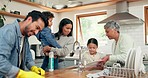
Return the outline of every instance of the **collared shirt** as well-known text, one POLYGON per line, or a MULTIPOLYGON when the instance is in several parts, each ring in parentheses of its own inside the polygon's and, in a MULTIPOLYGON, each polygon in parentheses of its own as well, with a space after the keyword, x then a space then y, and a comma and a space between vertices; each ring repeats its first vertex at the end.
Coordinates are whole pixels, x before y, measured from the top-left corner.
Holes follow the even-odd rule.
MULTIPOLYGON (((15 78, 16 74, 18 73, 19 69, 17 66, 19 62, 19 59, 18 59, 20 51, 20 47, 22 35, 20 29, 19 22, 18 24, 19 20, 18 19, 16 20, 12 23, 11 24, 7 24, 4 26, 0 28, 0 78, 2 78, 2 76, 8 76, 10 78, 15 78)), ((25 64, 28 69, 32 68, 30 67, 34 65, 35 65, 34 61, 33 61, 29 47, 29 43, 27 41, 26 44, 27 45, 25 49, 26 49, 26 53, 25 64)))
POLYGON ((110 54, 110 58, 109 61, 114 62, 121 61, 125 61, 127 54, 130 49, 135 47, 135 45, 134 41, 129 35, 125 34, 121 34, 120 33, 119 38, 117 42, 115 40, 112 45, 112 50, 113 54, 111 56, 110 54))

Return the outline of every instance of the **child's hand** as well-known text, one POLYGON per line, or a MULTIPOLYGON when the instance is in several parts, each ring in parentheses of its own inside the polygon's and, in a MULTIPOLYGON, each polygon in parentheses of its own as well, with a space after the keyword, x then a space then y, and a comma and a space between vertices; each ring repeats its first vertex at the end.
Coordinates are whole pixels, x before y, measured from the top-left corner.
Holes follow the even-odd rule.
POLYGON ((103 67, 104 66, 104 62, 101 58, 101 60, 99 60, 96 66, 99 67, 103 67))
POLYGON ((43 47, 43 52, 45 53, 49 53, 51 49, 51 47, 50 46, 47 46, 43 47))

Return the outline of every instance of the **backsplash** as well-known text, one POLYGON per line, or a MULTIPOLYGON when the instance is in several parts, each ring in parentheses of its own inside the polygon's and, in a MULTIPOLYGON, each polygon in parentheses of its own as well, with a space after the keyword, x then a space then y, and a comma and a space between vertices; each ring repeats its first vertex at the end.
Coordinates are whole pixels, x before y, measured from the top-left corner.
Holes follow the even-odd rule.
POLYGON ((125 33, 130 35, 134 40, 137 46, 141 46, 142 51, 145 53, 147 52, 148 54, 148 45, 145 45, 145 28, 144 24, 142 25, 133 25, 121 26, 120 31, 121 33, 125 33))

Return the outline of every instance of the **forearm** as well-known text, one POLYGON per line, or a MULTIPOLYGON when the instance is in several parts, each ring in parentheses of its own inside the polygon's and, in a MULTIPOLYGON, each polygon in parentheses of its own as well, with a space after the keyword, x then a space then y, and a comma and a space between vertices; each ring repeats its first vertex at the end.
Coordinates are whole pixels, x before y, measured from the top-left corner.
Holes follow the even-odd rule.
POLYGON ((2 62, 1 60, 0 67, 0 73, 4 75, 9 77, 10 78, 15 78, 16 74, 18 73, 19 69, 18 67, 14 66, 11 64, 7 62, 2 63, 2 62))
POLYGON ((30 70, 32 66, 36 66, 35 65, 34 61, 30 61, 32 62, 28 62, 27 65, 26 65, 29 70, 30 70))
POLYGON ((116 61, 114 62, 121 61, 125 61, 126 57, 127 54, 123 53, 125 54, 112 55, 110 55, 109 60, 110 61, 116 61))
POLYGON ((56 55, 61 56, 65 56, 69 54, 70 52, 70 51, 67 47, 59 48, 53 48, 52 46, 51 51, 55 52, 56 55))

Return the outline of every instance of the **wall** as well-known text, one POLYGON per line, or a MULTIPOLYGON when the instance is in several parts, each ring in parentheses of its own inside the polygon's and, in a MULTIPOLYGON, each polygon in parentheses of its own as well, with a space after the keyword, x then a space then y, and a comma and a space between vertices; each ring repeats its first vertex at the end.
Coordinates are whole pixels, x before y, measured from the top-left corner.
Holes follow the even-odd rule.
MULTIPOLYGON (((148 46, 145 45, 145 26, 144 24, 142 25, 131 25, 121 26, 121 33, 126 33, 132 36, 138 46, 141 46, 143 52, 146 52, 144 53, 148 52, 148 46)), ((73 20, 74 24, 74 31, 75 31, 75 27, 76 27, 75 24, 76 21, 75 16, 76 14, 80 14, 92 12, 105 10, 107 11, 107 15, 109 16, 115 13, 116 12, 115 7, 115 5, 111 5, 113 6, 101 7, 91 9, 81 10, 70 12, 66 12, 58 14, 61 16, 59 18, 67 17, 67 16, 71 19, 73 20)), ((141 1, 129 3, 129 12, 134 15, 144 20, 144 5, 145 7, 148 3, 148 1, 146 0, 142 0, 144 1, 141 1)), ((75 33, 75 32, 74 33, 74 38, 76 34, 75 33)))

